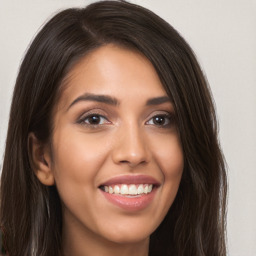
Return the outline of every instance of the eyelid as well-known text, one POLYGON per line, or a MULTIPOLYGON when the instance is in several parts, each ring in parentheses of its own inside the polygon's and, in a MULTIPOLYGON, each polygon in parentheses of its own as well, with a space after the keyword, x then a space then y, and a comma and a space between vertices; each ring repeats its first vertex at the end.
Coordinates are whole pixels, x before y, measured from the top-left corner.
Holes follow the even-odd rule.
MULTIPOLYGON (((167 118, 169 118, 170 123, 163 125, 159 125, 159 128, 163 128, 171 125, 175 122, 175 114, 173 112, 163 111, 157 111, 152 114, 151 114, 149 118, 147 119, 146 124, 151 125, 156 125, 154 124, 149 124, 150 121, 155 117, 161 116, 167 118)), ((157 124, 156 126, 158 126, 157 124)))
MULTIPOLYGON (((97 116, 101 117, 105 119, 110 123, 108 116, 108 114, 104 111, 101 109, 97 109, 93 108, 88 110, 87 110, 82 113, 84 114, 82 114, 78 117, 76 122, 79 123, 83 123, 85 119, 86 119, 94 115, 97 116)), ((84 123, 85 125, 87 124, 85 123, 84 123)))
POLYGON ((148 120, 151 119, 156 116, 167 116, 174 117, 175 115, 176 114, 172 111, 164 110, 157 110, 153 112, 149 115, 148 120))
POLYGON ((92 114, 104 116, 108 116, 108 113, 101 107, 96 106, 96 108, 94 105, 93 107, 83 108, 82 108, 78 117, 78 119, 85 117, 83 116, 88 116, 92 114))
POLYGON ((90 114, 88 115, 87 115, 83 117, 80 119, 79 119, 78 123, 82 125, 94 128, 99 127, 110 124, 112 123, 104 116, 97 114, 90 114), (93 116, 98 116, 101 120, 102 118, 104 119, 103 123, 97 123, 95 124, 86 122, 86 120, 90 118, 91 117, 93 116))

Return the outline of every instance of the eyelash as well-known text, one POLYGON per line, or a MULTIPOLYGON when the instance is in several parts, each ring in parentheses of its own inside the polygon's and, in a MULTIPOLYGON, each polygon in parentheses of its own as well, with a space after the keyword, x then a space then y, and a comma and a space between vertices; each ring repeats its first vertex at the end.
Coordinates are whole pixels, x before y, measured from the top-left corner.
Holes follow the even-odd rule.
MULTIPOLYGON (((96 128, 103 125, 112 123, 106 118, 106 117, 100 114, 96 113, 91 113, 87 115, 78 120, 78 123, 82 125, 89 126, 93 128, 96 128), (101 122, 99 123, 95 123, 95 124, 87 122, 86 124, 86 120, 89 120, 89 118, 95 118, 96 116, 96 119, 94 120, 98 120, 101 122), (102 123, 102 120, 102 119, 106 120, 104 121, 103 122, 107 122, 106 123, 102 123)), ((158 127, 159 128, 169 128, 174 122, 174 114, 168 113, 165 113, 161 114, 156 114, 149 119, 146 123, 148 125, 154 125, 158 127), (164 119, 164 124, 159 124, 153 122, 156 121, 156 118, 159 118, 164 119), (151 123, 152 122, 154 123, 151 123)), ((160 119, 159 121, 161 121, 160 119)))
POLYGON ((102 119, 104 119, 108 122, 106 123, 110 123, 106 117, 100 114, 96 113, 92 113, 90 114, 89 114, 85 116, 80 119, 79 119, 78 123, 84 125, 86 125, 96 127, 101 125, 105 125, 104 124, 98 123, 94 124, 88 123, 86 123, 86 119, 87 120, 90 118, 94 118, 94 117, 102 119))
POLYGON ((174 115, 170 113, 166 113, 162 114, 157 114, 150 118, 149 121, 145 122, 147 123, 150 125, 160 126, 158 127, 161 128, 169 128, 174 122, 174 115), (154 123, 150 124, 149 123, 152 119, 153 123, 155 118, 156 121, 156 118, 160 118, 163 119, 164 117, 164 125, 160 124, 158 124, 154 123), (167 121, 167 125, 166 123, 167 121))

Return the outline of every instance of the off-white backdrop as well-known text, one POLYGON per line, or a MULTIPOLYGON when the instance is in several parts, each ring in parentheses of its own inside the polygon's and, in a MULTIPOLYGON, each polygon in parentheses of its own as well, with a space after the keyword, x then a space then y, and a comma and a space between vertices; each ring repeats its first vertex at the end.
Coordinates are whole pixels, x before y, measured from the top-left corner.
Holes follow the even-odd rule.
MULTIPOLYGON (((216 103, 220 127, 220 139, 228 166, 229 184, 228 220, 228 244, 230 256, 256 256, 256 250, 256 159, 256 16, 256 0, 217 0, 213 1, 207 0, 135 0, 131 1, 140 4, 152 10, 172 24, 187 40, 194 50, 209 80, 216 103)), ((1 169, 7 126, 8 116, 13 88, 19 65, 26 48, 42 24, 57 11, 67 7, 83 6, 94 1, 68 0, 0 0, 0 157, 0 169, 1 169)))

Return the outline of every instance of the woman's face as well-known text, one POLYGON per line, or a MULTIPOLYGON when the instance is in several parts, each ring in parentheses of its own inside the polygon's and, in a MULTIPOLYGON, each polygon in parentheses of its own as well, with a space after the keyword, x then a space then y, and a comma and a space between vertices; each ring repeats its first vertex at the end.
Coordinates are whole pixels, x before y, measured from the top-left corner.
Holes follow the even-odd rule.
POLYGON ((89 236, 118 243, 128 243, 146 240, 162 221, 173 202, 178 189, 183 169, 183 155, 175 121, 174 109, 151 63, 144 57, 136 52, 111 45, 107 45, 96 50, 81 60, 69 73, 65 81, 65 87, 55 110, 52 149, 53 158, 51 168, 62 203, 63 211, 63 225, 64 235, 76 237, 89 236))

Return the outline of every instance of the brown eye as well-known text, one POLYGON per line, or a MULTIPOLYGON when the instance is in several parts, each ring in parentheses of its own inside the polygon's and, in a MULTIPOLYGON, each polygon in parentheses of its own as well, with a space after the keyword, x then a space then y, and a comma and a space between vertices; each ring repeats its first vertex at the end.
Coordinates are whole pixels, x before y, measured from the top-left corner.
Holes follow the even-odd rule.
POLYGON ((156 125, 165 125, 166 123, 166 117, 164 116, 157 116, 153 118, 153 123, 156 125))
POLYGON ((109 122, 105 117, 98 114, 92 114, 90 115, 85 117, 80 120, 81 123, 88 125, 102 125, 106 123, 110 123, 109 122))
POLYGON ((89 117, 88 116, 87 121, 90 125, 91 124, 95 125, 96 124, 100 124, 101 120, 101 117, 99 116, 94 115, 89 117))
POLYGON ((158 126, 162 128, 167 127, 171 124, 172 119, 172 115, 170 114, 158 114, 160 115, 156 115, 151 118, 146 124, 158 126))

